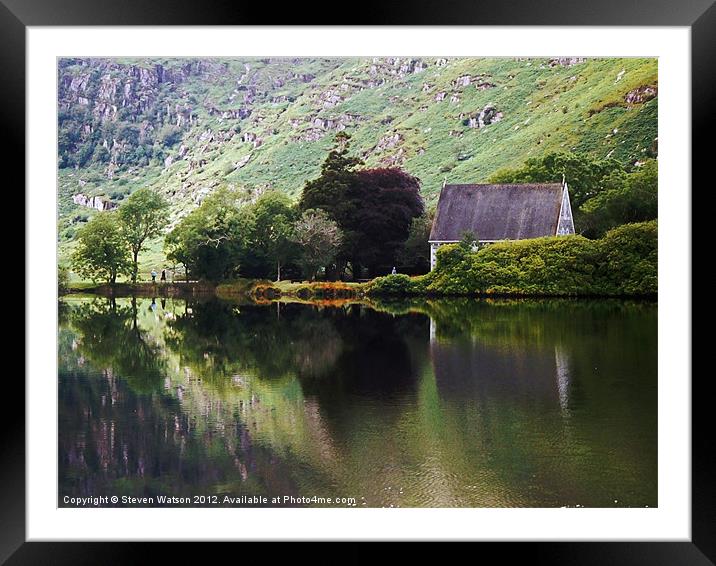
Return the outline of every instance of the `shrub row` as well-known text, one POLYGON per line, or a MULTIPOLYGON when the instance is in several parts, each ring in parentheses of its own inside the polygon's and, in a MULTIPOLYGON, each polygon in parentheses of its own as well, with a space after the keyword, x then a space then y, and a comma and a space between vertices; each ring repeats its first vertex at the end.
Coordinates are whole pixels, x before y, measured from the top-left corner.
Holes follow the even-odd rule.
POLYGON ((459 244, 445 245, 438 250, 436 268, 429 274, 412 278, 401 274, 377 278, 369 286, 367 293, 377 295, 400 295, 423 294, 446 295, 502 295, 589 296, 654 296, 657 292, 657 221, 622 225, 608 232, 601 240, 591 240, 578 235, 550 237, 485 245, 476 253, 459 244))

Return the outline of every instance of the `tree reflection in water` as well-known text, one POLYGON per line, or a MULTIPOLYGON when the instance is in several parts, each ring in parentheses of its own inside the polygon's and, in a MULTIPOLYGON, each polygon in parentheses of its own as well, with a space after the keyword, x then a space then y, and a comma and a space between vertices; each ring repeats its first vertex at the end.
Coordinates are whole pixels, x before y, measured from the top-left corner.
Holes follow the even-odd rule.
POLYGON ((206 301, 71 298, 60 302, 60 495, 96 495, 118 491, 131 494, 326 494, 355 496, 359 505, 444 506, 507 506, 616 505, 656 505, 656 306, 612 301, 549 301, 493 302, 469 300, 414 301, 332 307, 291 304, 256 305, 206 301))

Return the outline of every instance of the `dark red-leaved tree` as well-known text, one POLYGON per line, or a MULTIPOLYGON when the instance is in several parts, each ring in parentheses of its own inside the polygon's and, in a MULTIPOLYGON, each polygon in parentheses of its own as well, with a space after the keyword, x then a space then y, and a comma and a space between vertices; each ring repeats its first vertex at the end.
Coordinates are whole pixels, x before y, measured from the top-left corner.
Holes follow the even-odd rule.
POLYGON ((388 273, 397 262, 397 255, 408 236, 412 220, 423 213, 424 207, 418 179, 399 169, 371 169, 355 171, 345 194, 348 206, 344 217, 338 220, 344 233, 343 253, 354 267, 354 273, 358 273, 360 265, 367 267, 371 275, 388 273))

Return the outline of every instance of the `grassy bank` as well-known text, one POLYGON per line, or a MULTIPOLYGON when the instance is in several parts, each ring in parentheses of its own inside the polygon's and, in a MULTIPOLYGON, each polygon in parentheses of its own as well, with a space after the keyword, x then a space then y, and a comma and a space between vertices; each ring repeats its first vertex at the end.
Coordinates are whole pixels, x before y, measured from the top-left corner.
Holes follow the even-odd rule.
POLYGON ((269 301, 281 298, 289 298, 299 301, 343 301, 347 299, 356 299, 365 296, 367 284, 340 282, 296 282, 286 281, 274 282, 266 280, 241 279, 231 282, 219 284, 216 288, 216 296, 225 299, 234 299, 249 296, 255 301, 269 301))
POLYGON ((112 285, 101 283, 78 282, 69 284, 66 288, 59 288, 59 295, 76 294, 93 294, 105 296, 114 296, 118 297, 127 296, 154 297, 178 297, 211 296, 215 294, 215 286, 209 283, 203 282, 146 283, 142 282, 136 283, 119 283, 112 285))
POLYGON ((623 225, 609 232, 601 240, 590 240, 578 235, 543 238, 487 245, 475 252, 459 244, 444 246, 438 250, 436 270, 424 276, 391 275, 373 280, 367 290, 370 295, 400 296, 409 295, 461 296, 474 295, 523 296, 586 296, 657 297, 657 221, 643 223, 623 225))
POLYGON ((95 294, 105 296, 180 297, 213 296, 226 300, 249 299, 255 302, 269 301, 279 299, 291 299, 298 302, 334 301, 338 302, 366 297, 367 284, 339 282, 296 282, 286 281, 274 282, 266 280, 239 279, 234 281, 215 284, 205 282, 143 283, 118 283, 112 286, 105 283, 101 284, 86 282, 73 283, 59 290, 61 295, 72 294, 95 294))

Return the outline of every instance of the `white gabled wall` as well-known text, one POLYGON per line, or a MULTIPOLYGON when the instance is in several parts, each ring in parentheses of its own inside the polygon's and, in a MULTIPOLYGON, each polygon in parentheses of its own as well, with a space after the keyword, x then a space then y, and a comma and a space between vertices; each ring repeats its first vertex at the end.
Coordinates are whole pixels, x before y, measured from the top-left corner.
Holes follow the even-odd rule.
POLYGON ((562 235, 574 234, 575 232, 571 206, 567 184, 564 180, 563 187, 562 200, 556 234, 557 236, 562 235))

